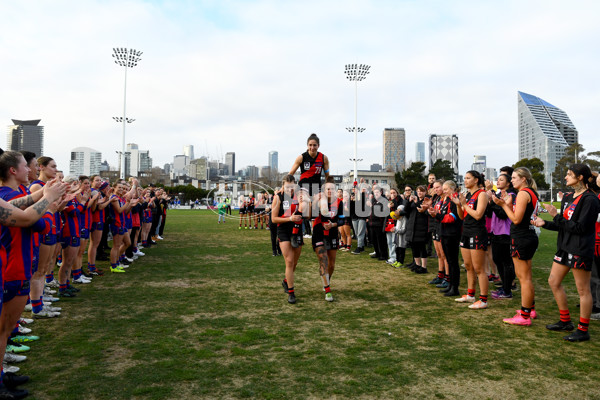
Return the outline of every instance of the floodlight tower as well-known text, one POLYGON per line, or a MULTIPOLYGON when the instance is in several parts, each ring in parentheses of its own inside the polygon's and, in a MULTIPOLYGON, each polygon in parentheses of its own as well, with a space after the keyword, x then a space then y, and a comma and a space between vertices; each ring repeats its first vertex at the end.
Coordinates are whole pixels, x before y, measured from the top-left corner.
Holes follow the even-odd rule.
POLYGON ((363 64, 345 64, 345 73, 348 80, 355 82, 355 123, 353 128, 345 128, 350 132, 354 132, 354 158, 349 160, 354 162, 354 181, 357 181, 357 162, 362 160, 357 158, 357 136, 359 132, 363 132, 366 128, 359 128, 357 124, 357 94, 358 82, 366 79, 366 75, 369 74, 370 66, 363 64))
POLYGON ((123 116, 118 121, 114 116, 113 118, 118 122, 122 122, 123 131, 122 136, 121 166, 120 177, 121 179, 125 179, 125 142, 126 124, 134 121, 133 119, 129 120, 126 116, 126 99, 127 77, 127 69, 135 67, 141 59, 142 52, 134 49, 120 48, 113 48, 113 57, 116 64, 124 68, 125 79, 124 80, 124 95, 123 116))

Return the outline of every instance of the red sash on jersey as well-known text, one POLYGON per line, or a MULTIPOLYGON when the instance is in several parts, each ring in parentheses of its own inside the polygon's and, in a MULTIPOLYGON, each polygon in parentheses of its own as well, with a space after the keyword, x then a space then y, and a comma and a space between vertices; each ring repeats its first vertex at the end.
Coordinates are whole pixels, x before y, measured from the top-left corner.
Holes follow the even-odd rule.
POLYGON ((565 209, 563 213, 563 217, 568 220, 571 220, 573 214, 582 195, 580 195, 565 209))
MULTIPOLYGON (((334 203, 328 204, 328 215, 325 216, 320 213, 318 217, 315 220, 313 226, 314 227, 320 224, 322 225, 326 222, 330 222, 331 219, 337 215, 342 202, 339 198, 334 203)), ((329 231, 324 229, 324 235, 327 236, 329 235, 329 231)))
POLYGON ((323 167, 323 154, 319 152, 318 153, 314 162, 308 170, 301 174, 300 180, 302 180, 310 178, 316 175, 320 175, 323 167))
POLYGON ((296 198, 294 197, 291 202, 291 204, 285 204, 289 202, 289 200, 283 200, 281 204, 281 206, 284 211, 282 217, 289 217, 295 213, 299 205, 299 204, 296 198))
MULTIPOLYGON (((534 212, 532 214, 537 215, 538 205, 538 199, 533 190, 529 188, 523 188, 525 189, 520 189, 526 192, 530 195, 534 212)), ((513 199, 513 212, 515 212, 516 208, 516 195, 513 199)))
POLYGON ((532 201, 532 204, 534 208, 534 213, 537 214, 538 199, 535 193, 532 189, 528 188, 524 188, 523 190, 527 192, 531 197, 532 201))
MULTIPOLYGON (((467 206, 472 209, 475 209, 475 205, 478 197, 484 191, 483 189, 480 189, 476 192, 475 192, 467 202, 467 206)), ((464 216, 465 218, 468 214, 466 210, 464 212, 464 216)))
POLYGON ((435 206, 434 204, 434 209, 435 209, 437 213, 439 213, 443 204, 443 201, 441 197, 440 200, 436 202, 435 206))

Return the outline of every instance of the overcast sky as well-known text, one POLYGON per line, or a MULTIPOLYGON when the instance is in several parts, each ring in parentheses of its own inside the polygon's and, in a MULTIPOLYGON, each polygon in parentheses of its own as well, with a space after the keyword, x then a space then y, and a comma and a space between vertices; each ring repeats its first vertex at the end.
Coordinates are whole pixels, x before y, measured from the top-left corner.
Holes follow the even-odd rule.
POLYGON ((359 169, 367 169, 373 163, 382 163, 382 132, 385 127, 406 128, 407 161, 415 159, 415 142, 426 142, 430 133, 459 135, 460 173, 467 171, 475 154, 487 155, 488 166, 496 167, 517 162, 517 90, 535 95, 566 111, 579 131, 580 141, 588 151, 600 150, 596 128, 600 102, 599 77, 600 3, 596 1, 326 1, 226 1, 54 0, 50 1, 1 1, 0 8, 1 89, 0 116, 6 129, 13 119, 41 119, 45 129, 45 154, 53 157, 66 172, 72 148, 86 146, 101 151, 111 165, 117 165, 116 151, 121 149, 122 126, 111 119, 123 113, 124 70, 113 63, 112 47, 131 47, 144 52, 138 66, 128 71, 127 116, 137 120, 128 126, 126 141, 149 151, 155 165, 164 166, 188 144, 194 145, 196 157, 224 158, 225 152, 236 152, 236 170, 248 165, 266 166, 271 149, 279 152, 279 170, 289 170, 294 158, 306 149, 306 139, 313 131, 321 137, 321 151, 329 157, 332 173, 343 174, 352 169, 353 136, 344 129, 354 125, 354 84, 346 80, 343 66, 349 62, 371 64, 371 74, 358 87, 358 125, 367 129, 359 137, 359 169))

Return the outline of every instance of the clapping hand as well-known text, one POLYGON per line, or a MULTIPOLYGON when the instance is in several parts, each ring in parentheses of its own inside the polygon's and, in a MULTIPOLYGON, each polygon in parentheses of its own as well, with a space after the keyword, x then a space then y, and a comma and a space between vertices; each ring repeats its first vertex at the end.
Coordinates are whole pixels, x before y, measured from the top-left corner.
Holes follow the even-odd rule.
POLYGON ((558 213, 556 208, 553 204, 549 203, 550 204, 543 204, 544 207, 548 212, 551 217, 555 217, 558 213))
POLYGON ((545 221, 541 218, 539 216, 535 216, 533 220, 532 219, 531 224, 537 227, 541 227, 545 225, 545 221))

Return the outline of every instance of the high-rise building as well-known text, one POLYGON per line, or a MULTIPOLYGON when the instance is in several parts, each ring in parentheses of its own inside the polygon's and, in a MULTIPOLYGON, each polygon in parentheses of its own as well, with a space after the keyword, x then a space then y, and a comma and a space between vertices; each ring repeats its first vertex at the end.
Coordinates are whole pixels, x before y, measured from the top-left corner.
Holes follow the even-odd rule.
POLYGON ((423 142, 417 142, 415 148, 415 161, 425 163, 425 143, 423 142))
POLYGON ((406 153, 405 148, 405 132, 404 128, 385 128, 383 132, 383 168, 387 170, 388 168, 395 172, 404 170, 406 153))
POLYGON ((519 159, 528 158, 539 158, 544 164, 544 171, 546 182, 550 182, 558 160, 563 157, 566 147, 578 142, 578 132, 566 113, 562 110, 538 97, 518 91, 519 159))
POLYGON ((270 151, 269 153, 268 162, 268 166, 272 172, 278 171, 278 152, 276 151, 270 151))
POLYGON ((188 158, 190 161, 194 159, 194 146, 192 145, 184 145, 183 150, 183 154, 188 157, 188 158))
POLYGON ((431 134, 429 138, 429 168, 431 168, 438 159, 450 161, 450 165, 456 174, 459 174, 458 165, 458 135, 443 135, 431 134))
POLYGON ((127 144, 127 150, 125 159, 126 165, 126 175, 128 174, 131 176, 139 176, 141 172, 149 172, 152 168, 152 160, 149 155, 149 150, 139 150, 138 144, 132 143, 127 144))
POLYGON ((235 175, 235 152, 227 152, 225 156, 225 163, 227 166, 229 176, 230 175, 235 175))
POLYGON ((41 120, 20 120, 12 119, 13 125, 8 126, 7 141, 7 150, 19 151, 24 150, 34 152, 38 158, 43 155, 44 133, 44 127, 39 125, 41 120))
POLYGON ((186 167, 189 163, 189 158, 185 155, 175 155, 174 157, 172 170, 170 172, 172 177, 176 177, 185 176, 187 172, 186 167))
POLYGON ((71 153, 69 169, 69 175, 79 176, 82 175, 90 176, 99 174, 101 170, 102 160, 101 161, 102 156, 101 152, 87 147, 79 147, 71 150, 71 153))
POLYGON ((192 160, 190 163, 190 167, 194 167, 190 169, 190 175, 195 178, 199 180, 208 180, 208 160, 204 157, 200 157, 202 158, 192 160), (194 169, 195 168, 195 175, 194 173, 194 169))
POLYGON ((485 173, 486 169, 486 156, 484 155, 474 155, 474 160, 470 170, 473 170, 481 173, 485 173))
POLYGON ((484 175, 486 180, 494 181, 495 180, 498 178, 497 171, 495 168, 487 167, 485 170, 484 175))
POLYGON ((250 165, 249 167, 248 165, 245 171, 245 177, 252 180, 257 180, 259 176, 259 168, 253 165, 250 165))

